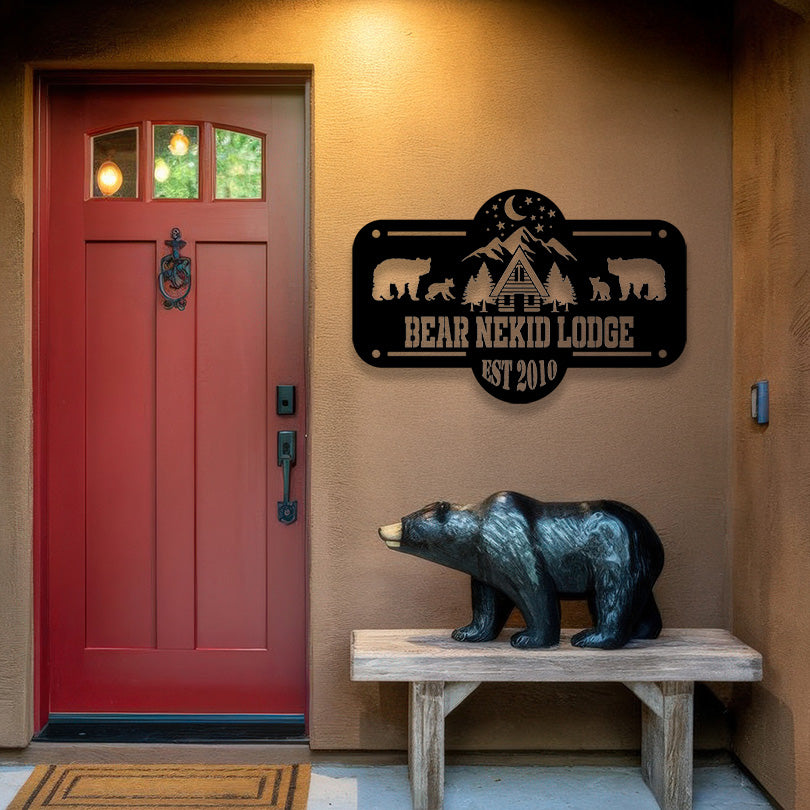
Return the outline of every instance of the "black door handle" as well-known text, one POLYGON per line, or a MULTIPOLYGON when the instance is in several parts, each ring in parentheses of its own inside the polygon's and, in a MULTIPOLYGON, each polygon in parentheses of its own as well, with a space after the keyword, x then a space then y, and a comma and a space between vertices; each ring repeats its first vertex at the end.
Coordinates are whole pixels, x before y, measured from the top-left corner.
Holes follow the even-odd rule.
POLYGON ((297 501, 289 501, 291 467, 295 464, 296 450, 296 431, 290 430, 283 430, 278 432, 278 465, 282 467, 283 485, 283 499, 277 503, 278 509, 278 521, 289 525, 297 520, 297 501))

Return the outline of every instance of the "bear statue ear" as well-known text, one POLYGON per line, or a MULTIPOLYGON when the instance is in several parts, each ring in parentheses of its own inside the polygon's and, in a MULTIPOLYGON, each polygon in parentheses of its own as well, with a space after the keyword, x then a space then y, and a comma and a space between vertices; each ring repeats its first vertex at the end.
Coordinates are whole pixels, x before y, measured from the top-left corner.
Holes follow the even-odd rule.
POLYGON ((441 522, 445 522, 449 513, 451 506, 449 502, 442 501, 437 503, 435 513, 437 519, 441 522))

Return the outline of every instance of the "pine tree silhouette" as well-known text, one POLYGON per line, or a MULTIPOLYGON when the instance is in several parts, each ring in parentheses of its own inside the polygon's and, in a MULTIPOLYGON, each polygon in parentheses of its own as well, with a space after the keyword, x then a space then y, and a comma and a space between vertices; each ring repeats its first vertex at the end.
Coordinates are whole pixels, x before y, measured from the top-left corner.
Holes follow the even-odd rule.
POLYGON ((493 286, 493 282, 486 263, 482 262, 477 274, 471 277, 463 293, 462 304, 469 305, 472 312, 476 304, 481 306, 481 311, 485 312, 487 303, 492 303, 490 296, 493 286))
POLYGON ((574 289, 569 279, 562 274, 560 269, 555 261, 552 265, 545 287, 548 289, 549 300, 552 304, 554 313, 558 311, 558 305, 567 311, 569 306, 577 303, 574 289))

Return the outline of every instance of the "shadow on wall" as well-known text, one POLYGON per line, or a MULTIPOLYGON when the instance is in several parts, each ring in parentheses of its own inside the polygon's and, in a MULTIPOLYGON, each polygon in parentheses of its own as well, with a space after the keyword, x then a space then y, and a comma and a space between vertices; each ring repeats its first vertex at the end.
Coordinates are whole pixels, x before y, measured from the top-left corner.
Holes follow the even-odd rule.
MULTIPOLYGON (((446 745, 448 751, 535 751, 534 735, 538 726, 547 727, 549 736, 545 753, 560 752, 563 757, 572 755, 572 749, 605 752, 600 746, 592 747, 592 739, 604 739, 612 733, 615 754, 637 755, 640 748, 640 702, 620 684, 516 684, 483 684, 447 718, 446 745), (572 745, 569 735, 571 722, 580 726, 578 746, 572 745), (610 713, 598 711, 604 704, 614 707, 610 713)), ((368 729, 378 730, 381 717, 386 725, 387 750, 400 750, 403 758, 407 743, 408 693, 407 683, 361 684, 368 689, 369 707, 360 722, 363 734, 368 729)), ((705 684, 696 684, 694 742, 696 751, 729 751, 734 716, 705 684)), ((745 698, 741 705, 747 709, 750 695, 746 685, 738 685, 745 698)))
POLYGON ((788 705, 780 700, 760 683, 750 684, 750 692, 746 692, 745 698, 739 701, 735 715, 736 725, 746 730, 741 734, 734 729, 734 750, 745 764, 757 766, 754 775, 763 787, 785 808, 796 808, 795 730, 793 713, 788 705), (760 748, 760 740, 767 740, 769 744, 766 749, 760 748))

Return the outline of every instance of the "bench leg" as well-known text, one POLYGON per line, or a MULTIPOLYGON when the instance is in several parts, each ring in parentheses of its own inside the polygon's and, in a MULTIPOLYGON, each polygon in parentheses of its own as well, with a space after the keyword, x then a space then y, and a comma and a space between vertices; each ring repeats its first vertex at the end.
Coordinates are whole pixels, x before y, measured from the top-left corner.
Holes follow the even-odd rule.
POLYGON ((444 682, 411 682, 410 686, 409 707, 409 735, 408 758, 413 810, 443 810, 444 778, 444 682))
POLYGON ((644 685, 654 688, 657 694, 654 699, 644 701, 642 705, 642 737, 641 764, 643 777, 662 810, 692 810, 693 746, 693 700, 694 684, 690 682, 660 682, 656 684, 644 685))

